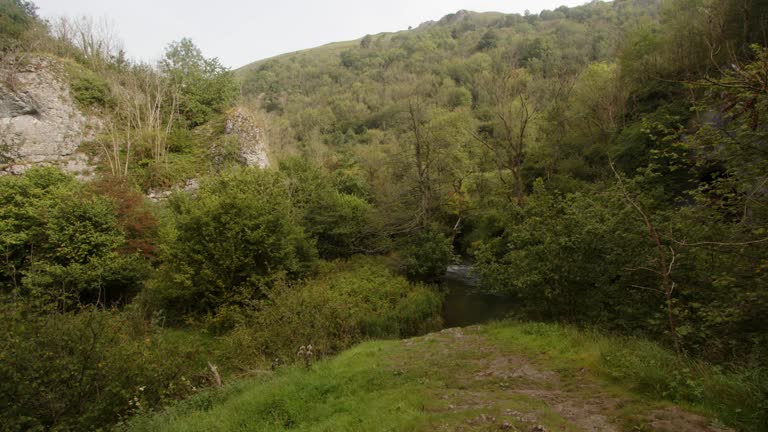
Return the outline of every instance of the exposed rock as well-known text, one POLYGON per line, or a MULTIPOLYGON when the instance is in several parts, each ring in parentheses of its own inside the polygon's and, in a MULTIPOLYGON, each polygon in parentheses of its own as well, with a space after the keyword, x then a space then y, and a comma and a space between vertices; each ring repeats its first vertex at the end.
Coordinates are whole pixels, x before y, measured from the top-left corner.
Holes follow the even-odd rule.
POLYGON ((644 420, 651 428, 651 430, 662 432, 728 432, 731 430, 714 424, 710 420, 699 415, 684 411, 678 407, 669 407, 657 410, 644 420))
POLYGON ((170 189, 153 189, 148 192, 147 197, 152 201, 159 202, 167 199, 175 192, 192 192, 196 191, 199 187, 199 183, 197 179, 191 179, 186 181, 183 185, 178 185, 170 189))
POLYGON ((505 421, 500 425, 499 429, 505 431, 513 431, 517 429, 510 423, 505 421))
POLYGON ((54 59, 38 57, 14 63, 7 64, 0 67, 0 174, 18 174, 35 165, 54 165, 82 177, 90 177, 94 169, 85 153, 78 150, 82 142, 93 138, 93 132, 99 125, 98 119, 84 114, 77 108, 71 95, 69 86, 65 79, 62 65, 54 59))
MULTIPOLYGON (((261 168, 269 167, 269 162, 263 130, 259 127, 251 114, 244 108, 236 108, 228 114, 225 124, 225 134, 235 138, 239 147, 239 161, 249 166, 255 166, 261 168)), ((190 179, 183 184, 177 185, 169 189, 153 189, 148 192, 147 197, 153 201, 162 201, 167 199, 175 192, 181 191, 186 192, 194 192, 200 187, 197 179, 190 179)))
POLYGON ((225 126, 225 134, 237 136, 240 147, 240 155, 247 166, 256 166, 260 168, 265 168, 269 166, 269 162, 264 134, 263 130, 257 125, 255 120, 252 115, 242 108, 237 108, 228 116, 225 126))

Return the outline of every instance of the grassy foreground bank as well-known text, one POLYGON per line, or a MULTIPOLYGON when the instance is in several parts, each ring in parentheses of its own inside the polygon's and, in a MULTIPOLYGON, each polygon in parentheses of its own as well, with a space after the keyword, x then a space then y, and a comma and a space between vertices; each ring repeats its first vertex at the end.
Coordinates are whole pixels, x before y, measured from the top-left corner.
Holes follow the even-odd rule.
POLYGON ((206 392, 159 413, 138 415, 125 427, 132 431, 401 431, 464 430, 529 430, 540 424, 547 430, 688 431, 720 431, 727 425, 742 431, 766 431, 766 396, 765 379, 747 371, 727 373, 700 363, 679 363, 672 354, 647 341, 609 337, 560 325, 505 322, 464 329, 452 329, 409 340, 367 342, 308 369, 289 366, 258 379, 233 383, 221 390, 206 392))

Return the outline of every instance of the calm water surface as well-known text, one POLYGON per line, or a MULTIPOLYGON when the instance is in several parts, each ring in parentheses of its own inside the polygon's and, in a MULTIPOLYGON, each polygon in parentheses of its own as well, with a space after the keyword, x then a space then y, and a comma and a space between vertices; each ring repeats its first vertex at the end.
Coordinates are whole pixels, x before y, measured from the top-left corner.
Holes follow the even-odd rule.
POLYGON ((472 325, 482 323, 490 320, 503 318, 511 310, 512 302, 504 298, 476 292, 476 287, 479 281, 477 277, 472 274, 471 266, 465 265, 453 265, 448 267, 443 284, 448 293, 445 300, 443 316, 446 328, 472 325))

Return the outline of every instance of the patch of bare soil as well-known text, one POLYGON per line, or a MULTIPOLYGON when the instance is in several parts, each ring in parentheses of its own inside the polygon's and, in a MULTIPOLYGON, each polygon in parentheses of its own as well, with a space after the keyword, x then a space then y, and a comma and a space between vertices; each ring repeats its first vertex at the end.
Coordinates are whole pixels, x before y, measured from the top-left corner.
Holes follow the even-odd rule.
POLYGON ((648 416, 648 424, 652 430, 660 431, 679 432, 697 432, 701 431, 716 432, 730 432, 730 429, 722 428, 711 425, 707 419, 695 414, 690 413, 683 410, 678 407, 670 407, 665 409, 655 411, 648 416))
POLYGON ((476 327, 446 329, 438 333, 402 341, 405 353, 398 366, 404 368, 423 368, 422 372, 437 375, 442 384, 434 390, 438 403, 428 409, 446 420, 435 425, 435 429, 441 431, 514 431, 535 432, 558 431, 613 432, 628 430, 671 432, 729 432, 710 424, 709 420, 676 407, 662 409, 643 414, 641 420, 634 419, 632 426, 627 426, 619 411, 625 403, 585 374, 569 379, 568 386, 557 372, 542 368, 523 357, 503 352, 485 339, 476 327))

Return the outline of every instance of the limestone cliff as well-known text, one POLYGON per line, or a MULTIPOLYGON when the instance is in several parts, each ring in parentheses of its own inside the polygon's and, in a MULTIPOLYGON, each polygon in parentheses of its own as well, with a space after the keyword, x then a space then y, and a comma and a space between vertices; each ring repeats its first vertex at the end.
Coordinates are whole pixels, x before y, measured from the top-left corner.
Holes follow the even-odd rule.
MULTIPOLYGON (((78 106, 71 91, 65 60, 42 56, 13 61, 4 61, 0 66, 0 174, 20 174, 30 167, 38 165, 54 165, 83 179, 95 174, 95 163, 82 148, 83 144, 93 141, 103 122, 98 117, 85 111, 78 106)), ((223 132, 237 143, 238 160, 246 165, 264 168, 270 166, 264 131, 250 111, 242 106, 231 110, 226 117, 223 132)), ((150 193, 162 199, 170 191, 161 190, 150 193)), ((188 184, 181 184, 171 190, 189 188, 188 184)))
POLYGON ((269 166, 269 161, 266 143, 264 137, 264 131, 259 127, 251 114, 244 108, 236 108, 228 115, 225 125, 225 133, 237 137, 240 147, 240 156, 247 166, 257 166, 260 168, 265 168, 269 166))
POLYGON ((0 174, 19 173, 34 165, 54 165, 84 178, 93 174, 94 169, 85 153, 79 151, 80 144, 92 138, 99 125, 99 120, 82 112, 76 105, 72 97, 64 68, 60 61, 51 58, 38 57, 17 61, 12 61, 0 66, 0 174))

